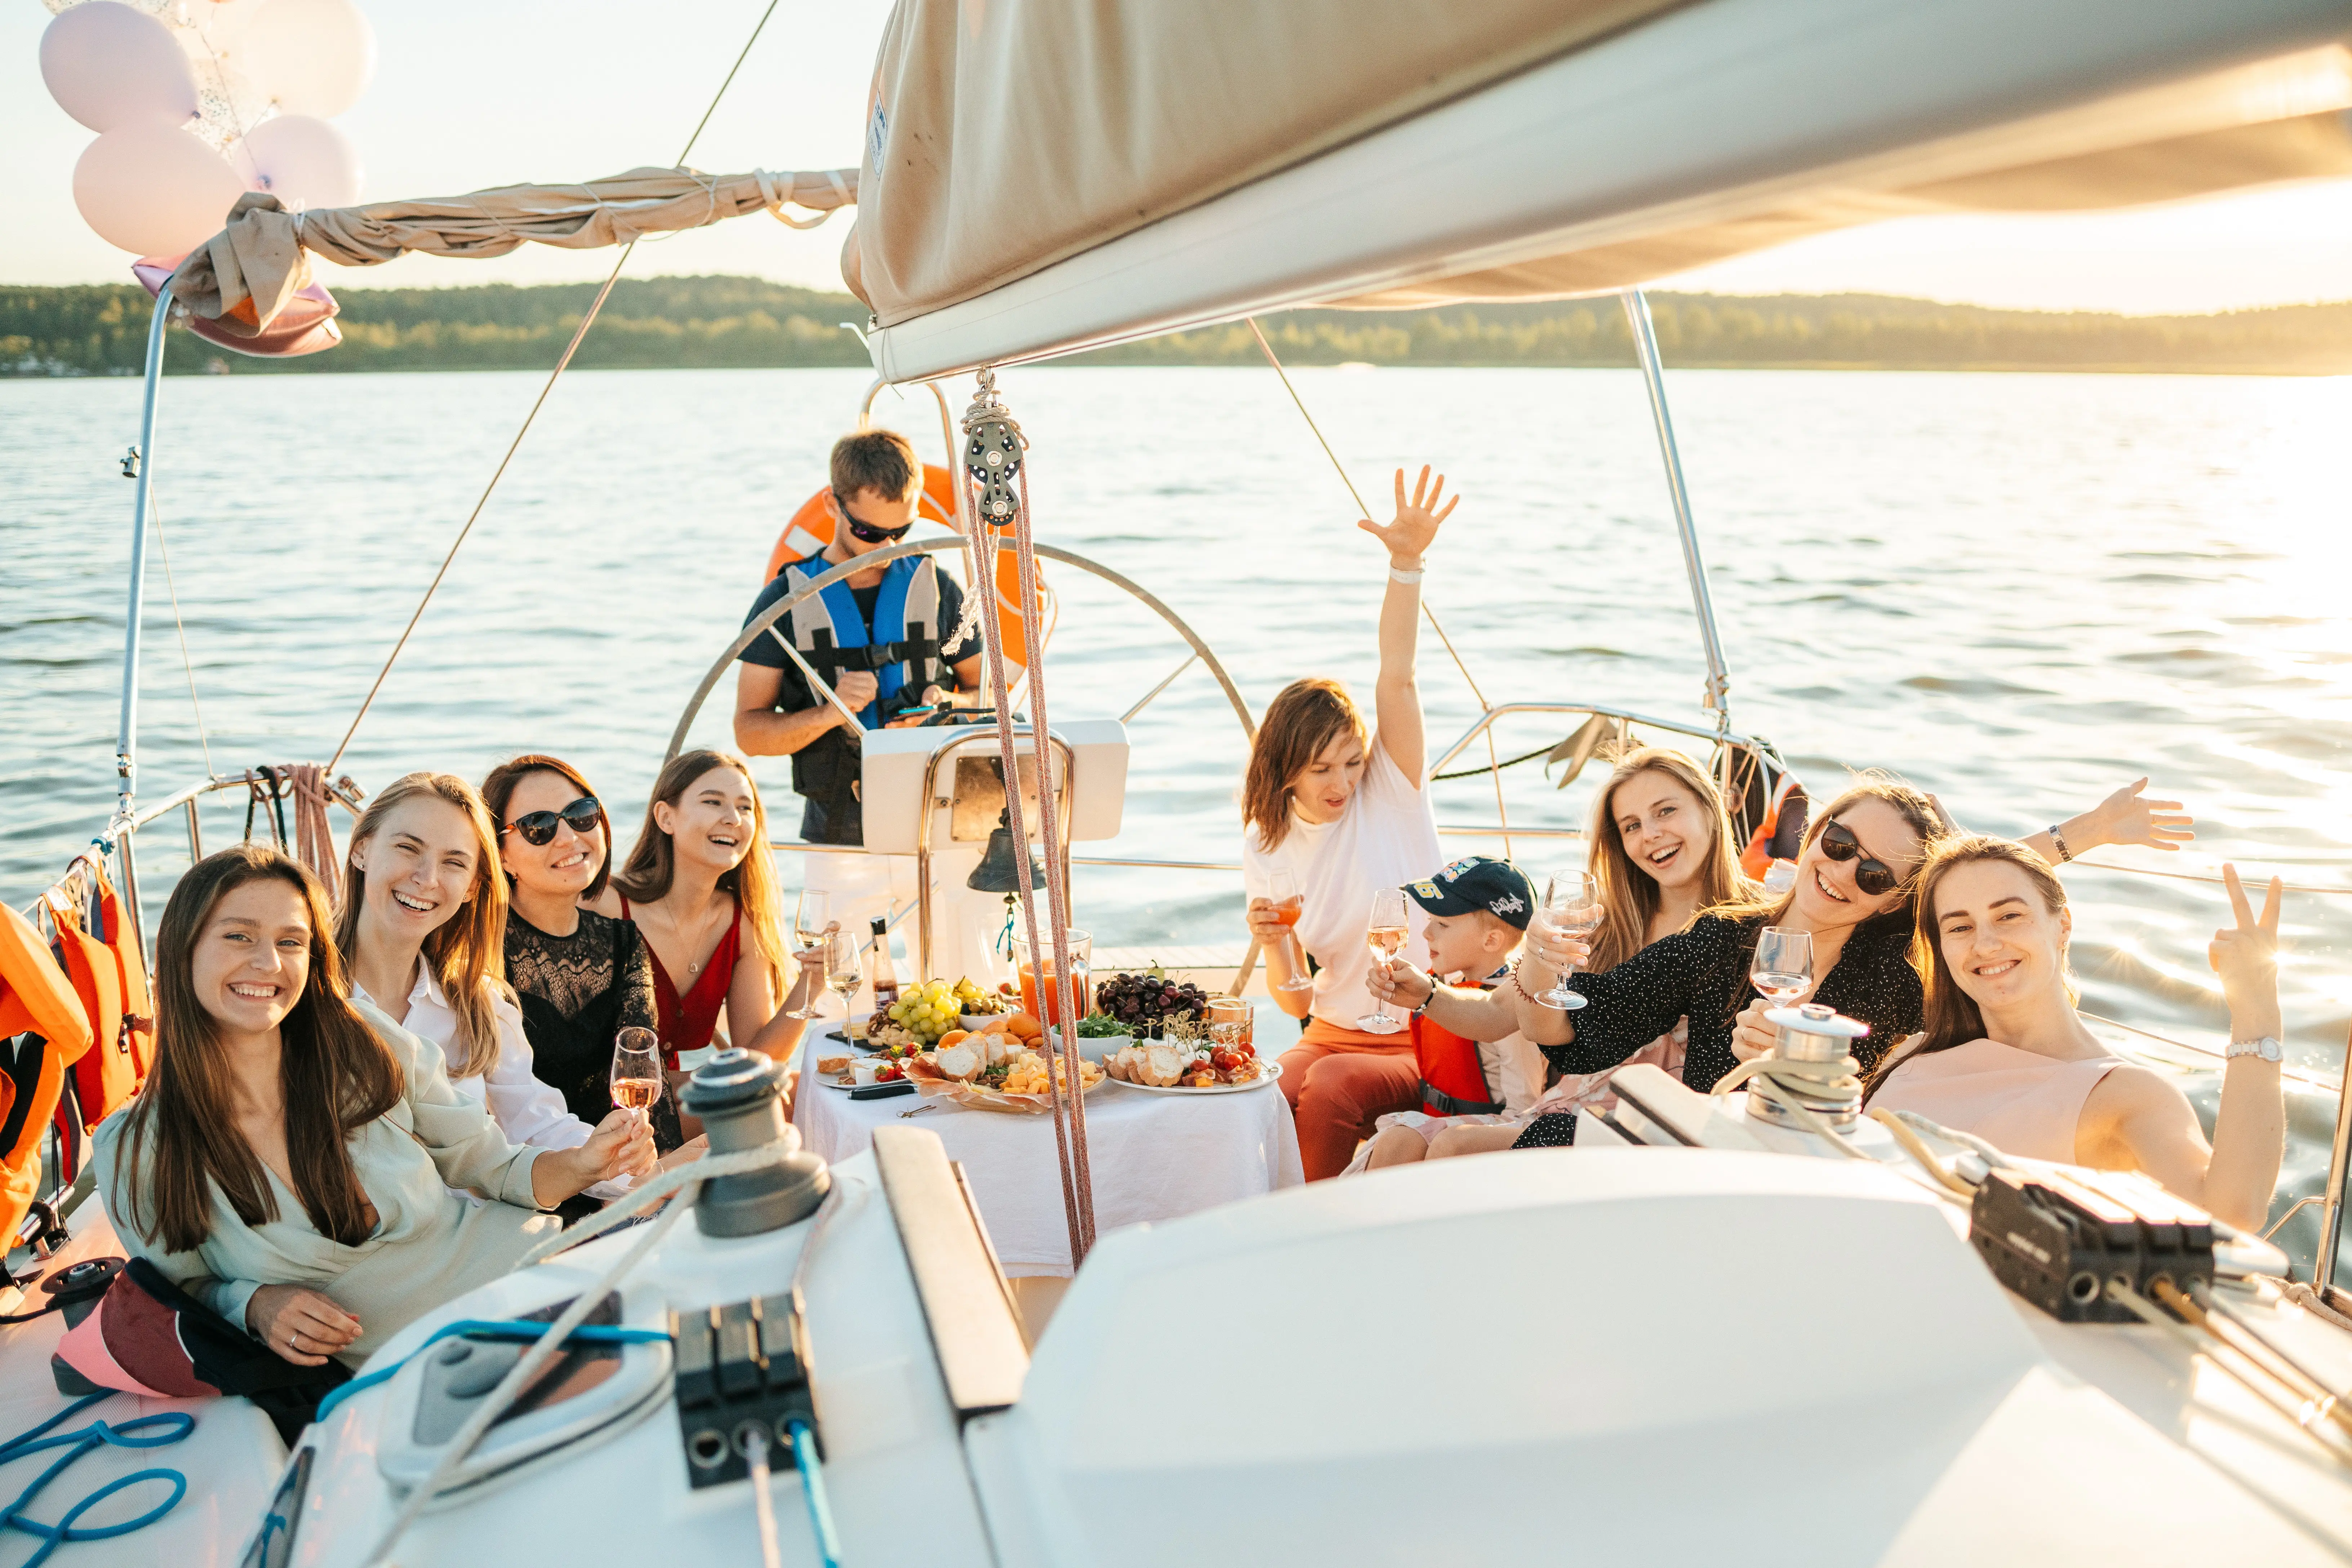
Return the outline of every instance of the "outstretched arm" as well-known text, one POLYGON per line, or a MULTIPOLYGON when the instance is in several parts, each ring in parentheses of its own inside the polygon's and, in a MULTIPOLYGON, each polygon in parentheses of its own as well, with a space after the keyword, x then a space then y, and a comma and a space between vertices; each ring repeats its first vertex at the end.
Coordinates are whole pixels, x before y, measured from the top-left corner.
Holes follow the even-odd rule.
POLYGON ((2193 840, 2193 817, 2186 813, 2180 801, 2146 799, 2142 796, 2150 781, 2146 776, 2118 789, 2095 807, 2056 825, 2056 833, 2063 838, 2067 856, 2062 858, 2056 840, 2048 830, 2029 837, 2021 841, 2053 864, 2105 846, 2141 846, 2176 853, 2182 843, 2193 840))
POLYGON ((1425 784, 1426 750, 1423 720, 1415 677, 1417 625, 1420 609, 1419 581, 1424 552, 1460 497, 1439 503, 1446 479, 1423 465, 1408 501, 1402 468, 1394 473, 1396 513, 1385 527, 1364 518, 1357 525, 1387 545, 1391 574, 1379 622, 1380 663, 1375 707, 1379 742, 1416 791, 1425 784), (1408 574, 1410 580, 1398 582, 1397 574, 1408 574))

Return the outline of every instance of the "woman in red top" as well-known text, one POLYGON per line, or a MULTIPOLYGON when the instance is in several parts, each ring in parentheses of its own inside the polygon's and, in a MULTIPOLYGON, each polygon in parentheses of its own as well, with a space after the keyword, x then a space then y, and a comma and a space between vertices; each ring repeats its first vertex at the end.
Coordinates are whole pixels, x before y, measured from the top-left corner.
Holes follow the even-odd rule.
POLYGON ((612 878, 613 911, 635 921, 650 950, 660 1035, 667 1065, 676 1068, 677 1054, 708 1047, 724 1005, 730 1042, 779 1058, 789 1057, 799 1042, 804 1022, 783 1015, 812 982, 805 967, 788 996, 784 978, 788 969, 780 931, 780 896, 770 850, 765 816, 746 763, 727 753, 706 750, 684 753, 667 765, 656 782, 644 826, 624 868, 612 878))

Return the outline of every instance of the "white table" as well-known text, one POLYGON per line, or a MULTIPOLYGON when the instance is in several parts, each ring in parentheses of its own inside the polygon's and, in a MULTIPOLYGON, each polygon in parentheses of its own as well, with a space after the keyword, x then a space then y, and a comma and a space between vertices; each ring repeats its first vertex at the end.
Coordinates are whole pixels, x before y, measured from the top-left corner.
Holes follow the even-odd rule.
MULTIPOLYGON (((1188 1097, 1150 1094, 1112 1079, 1087 1097, 1087 1127, 1097 1233, 1179 1216, 1304 1182, 1291 1115, 1276 1083, 1244 1093, 1188 1097)), ((813 1069, 815 1053, 839 1054, 845 1047, 816 1032, 804 1050, 794 1120, 807 1149, 831 1162, 847 1159, 869 1147, 874 1128, 898 1125, 924 1127, 940 1136, 950 1159, 961 1162, 1007 1277, 1068 1276, 1073 1272, 1052 1118, 971 1110, 920 1094, 860 1101, 820 1081, 813 1069), (909 1121, 900 1115, 919 1104, 936 1107, 909 1121)))

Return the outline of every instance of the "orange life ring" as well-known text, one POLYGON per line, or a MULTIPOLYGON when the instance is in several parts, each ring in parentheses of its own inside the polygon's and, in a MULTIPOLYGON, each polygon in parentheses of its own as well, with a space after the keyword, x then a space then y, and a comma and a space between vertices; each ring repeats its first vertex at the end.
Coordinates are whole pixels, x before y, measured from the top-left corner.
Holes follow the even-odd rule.
MULTIPOLYGON (((793 513, 771 551, 762 581, 772 581, 788 563, 805 558, 831 542, 835 528, 828 487, 819 489, 793 513)), ((998 628, 1009 681, 1016 684, 1029 663, 1026 637, 1021 619, 1017 561, 1011 551, 1000 552, 996 561, 998 628)), ((918 518, 956 528, 955 472, 926 463, 918 504, 918 518)), ((1052 592, 1040 581, 1040 607, 1050 628, 1055 610, 1052 592)))

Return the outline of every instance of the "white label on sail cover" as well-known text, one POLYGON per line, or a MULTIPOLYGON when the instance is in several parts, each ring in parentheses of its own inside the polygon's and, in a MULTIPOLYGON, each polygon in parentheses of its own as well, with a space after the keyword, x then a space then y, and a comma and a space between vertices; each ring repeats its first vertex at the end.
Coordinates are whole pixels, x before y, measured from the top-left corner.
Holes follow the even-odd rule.
POLYGON ((887 137, 887 121, 884 105, 877 101, 869 125, 867 167, 874 174, 878 176, 883 168, 887 137))

